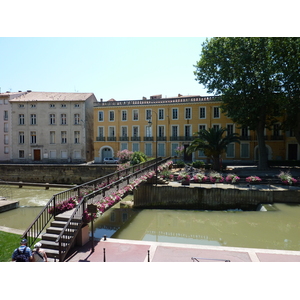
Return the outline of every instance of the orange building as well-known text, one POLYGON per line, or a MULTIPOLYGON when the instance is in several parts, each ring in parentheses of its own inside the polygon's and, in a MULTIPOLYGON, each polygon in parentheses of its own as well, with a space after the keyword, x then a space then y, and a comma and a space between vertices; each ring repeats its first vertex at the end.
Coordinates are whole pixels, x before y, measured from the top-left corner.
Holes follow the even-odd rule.
MULTIPOLYGON (((105 157, 114 157, 119 150, 141 151, 151 158, 157 156, 162 157, 175 156, 177 147, 182 146, 186 149, 194 138, 193 134, 201 129, 206 129, 214 127, 227 128, 229 132, 241 134, 241 144, 231 144, 223 156, 223 161, 253 161, 258 159, 258 145, 255 132, 244 128, 240 128, 220 111, 220 102, 217 97, 209 96, 179 96, 171 98, 164 98, 160 95, 155 95, 148 99, 144 97, 140 100, 134 100, 116 101, 112 99, 95 103, 94 108, 94 161, 100 164, 105 157)), ((265 129, 266 146, 269 160, 299 159, 299 147, 291 132, 285 132, 279 129, 279 123, 273 126, 272 130, 265 129)), ((205 160, 206 158, 202 152, 198 151, 189 156, 185 151, 183 157, 186 161, 205 160)))

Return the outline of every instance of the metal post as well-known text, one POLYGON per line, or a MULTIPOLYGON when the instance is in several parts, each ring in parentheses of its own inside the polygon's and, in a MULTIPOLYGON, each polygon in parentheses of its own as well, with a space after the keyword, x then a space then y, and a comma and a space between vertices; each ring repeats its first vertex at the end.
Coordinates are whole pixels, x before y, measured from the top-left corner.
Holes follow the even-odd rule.
POLYGON ((103 248, 103 262, 106 262, 106 259, 105 248, 103 248))
POLYGON ((148 250, 148 262, 150 262, 150 250, 148 250))

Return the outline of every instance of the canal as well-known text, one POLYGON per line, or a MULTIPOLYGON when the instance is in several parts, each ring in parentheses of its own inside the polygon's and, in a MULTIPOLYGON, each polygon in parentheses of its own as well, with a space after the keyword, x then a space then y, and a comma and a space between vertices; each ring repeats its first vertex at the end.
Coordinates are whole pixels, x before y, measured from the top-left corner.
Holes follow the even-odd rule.
MULTIPOLYGON (((274 205, 270 211, 200 211, 190 210, 136 209, 121 206, 118 203, 94 222, 94 237, 99 238, 104 236, 123 239, 191 244, 238 247, 290 250, 300 251, 300 205, 280 204, 274 205)), ((12 186, 10 189, 13 200, 17 200, 21 203, 19 208, 0 214, 0 226, 4 226, 24 230, 29 226, 41 209, 54 194, 64 190, 58 188, 47 190, 29 187, 18 188, 12 186)), ((132 195, 125 200, 131 200, 132 195)))

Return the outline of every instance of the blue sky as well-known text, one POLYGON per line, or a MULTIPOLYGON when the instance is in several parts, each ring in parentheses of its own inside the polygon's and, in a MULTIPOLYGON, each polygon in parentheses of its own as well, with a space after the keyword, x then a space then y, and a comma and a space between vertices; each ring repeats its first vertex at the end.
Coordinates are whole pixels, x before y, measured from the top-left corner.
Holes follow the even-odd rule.
POLYGON ((161 94, 165 97, 177 96, 179 93, 183 95, 208 95, 205 88, 195 81, 194 71, 196 62, 200 59, 201 47, 206 38, 191 37, 82 37, 0 37, 0 84, 1 92, 24 90, 55 92, 93 92, 98 99, 108 100, 112 98, 120 100, 140 99, 144 96, 148 98, 152 95, 161 94))

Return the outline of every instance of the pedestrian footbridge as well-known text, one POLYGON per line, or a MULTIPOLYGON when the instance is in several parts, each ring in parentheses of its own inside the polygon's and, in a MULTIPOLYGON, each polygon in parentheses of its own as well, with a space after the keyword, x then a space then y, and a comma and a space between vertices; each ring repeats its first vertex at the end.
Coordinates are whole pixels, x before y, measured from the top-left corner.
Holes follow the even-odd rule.
POLYGON ((89 222, 91 217, 95 216, 88 209, 92 204, 96 204, 99 211, 97 213, 102 213, 121 199, 140 183, 157 174, 158 170, 168 167, 168 162, 170 162, 170 158, 164 159, 158 158, 150 161, 121 170, 99 178, 81 185, 76 186, 63 192, 54 195, 44 207, 36 218, 24 233, 22 237, 28 239, 28 246, 32 247, 37 240, 41 238, 43 247, 49 258, 58 261, 63 261, 76 240, 77 235, 85 224, 89 222))

